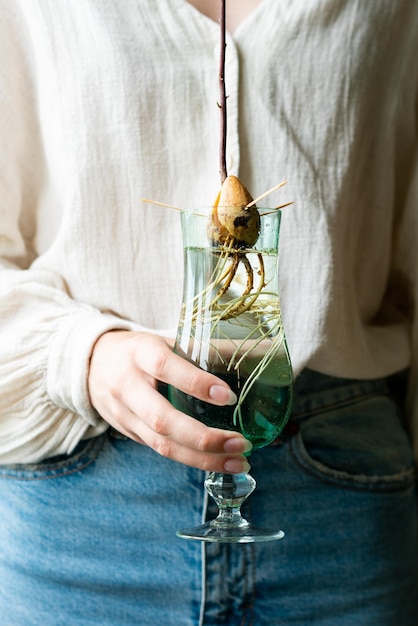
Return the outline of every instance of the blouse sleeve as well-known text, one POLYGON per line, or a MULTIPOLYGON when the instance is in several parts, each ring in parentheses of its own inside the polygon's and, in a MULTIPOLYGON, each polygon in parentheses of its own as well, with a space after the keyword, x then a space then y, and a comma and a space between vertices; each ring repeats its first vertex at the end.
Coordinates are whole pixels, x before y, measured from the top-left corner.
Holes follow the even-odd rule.
POLYGON ((102 333, 115 328, 130 329, 132 325, 116 316, 104 314, 90 306, 72 300, 61 277, 57 274, 37 269, 33 242, 36 232, 36 217, 42 192, 45 173, 41 134, 37 123, 34 72, 30 43, 18 18, 18 4, 1 0, 0 41, 0 463, 36 462, 51 455, 69 453, 82 438, 104 431, 107 426, 90 405, 87 386, 88 365, 92 347, 102 333))

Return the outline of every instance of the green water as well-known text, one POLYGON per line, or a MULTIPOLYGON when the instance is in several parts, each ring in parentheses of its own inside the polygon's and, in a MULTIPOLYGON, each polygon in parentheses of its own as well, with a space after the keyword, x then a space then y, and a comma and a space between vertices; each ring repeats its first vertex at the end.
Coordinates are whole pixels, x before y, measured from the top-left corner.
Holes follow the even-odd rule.
MULTIPOLYGON (((209 426, 213 427, 241 432, 253 445, 253 449, 260 448, 269 444, 280 434, 287 421, 290 411, 292 395, 292 384, 276 385, 263 383, 263 374, 251 388, 240 408, 240 415, 234 414, 235 406, 218 407, 197 399, 174 388, 169 388, 169 399, 176 408, 209 426)), ((238 396, 246 381, 235 374, 215 374, 220 378, 227 382, 238 396)), ((271 370, 268 377, 271 382, 271 370)))

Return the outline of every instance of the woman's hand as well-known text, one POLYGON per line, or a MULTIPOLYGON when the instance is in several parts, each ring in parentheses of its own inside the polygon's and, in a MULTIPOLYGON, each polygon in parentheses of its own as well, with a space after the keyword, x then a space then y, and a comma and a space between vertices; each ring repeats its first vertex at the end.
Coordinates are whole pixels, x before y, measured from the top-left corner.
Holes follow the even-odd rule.
POLYGON ((117 430, 131 439, 149 446, 161 455, 185 464, 204 470, 233 473, 248 471, 250 465, 242 454, 251 448, 251 444, 239 433, 207 427, 197 420, 175 409, 166 398, 157 391, 157 381, 167 383, 201 400, 220 406, 235 403, 236 397, 227 384, 213 375, 203 371, 174 353, 165 339, 148 333, 124 331, 110 331, 101 336, 95 344, 91 358, 88 384, 91 402, 102 418, 117 430))

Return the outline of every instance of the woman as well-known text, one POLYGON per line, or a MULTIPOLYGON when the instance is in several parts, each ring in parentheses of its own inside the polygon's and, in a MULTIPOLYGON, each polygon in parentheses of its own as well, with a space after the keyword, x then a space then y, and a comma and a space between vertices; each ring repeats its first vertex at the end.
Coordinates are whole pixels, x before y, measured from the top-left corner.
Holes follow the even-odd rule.
MULTIPOLYGON (((220 406, 235 401, 224 382, 193 367, 171 352, 180 304, 182 256, 178 213, 139 202, 141 196, 184 207, 212 203, 218 190, 218 3, 207 1, 86 2, 1 0, 1 83, 0 361, 1 559, 0 611, 6 624, 249 624, 387 625, 416 623, 417 539, 412 436, 416 384, 417 326, 414 310, 417 294, 417 75, 416 68, 418 8, 411 0, 366 5, 356 1, 229 1, 226 70, 228 98, 227 170, 239 175, 254 197, 288 177, 285 200, 295 200, 282 218, 280 283, 284 321, 296 380, 292 426, 275 444, 251 456, 252 473, 259 482, 246 514, 258 524, 285 528, 286 539, 268 544, 237 546, 200 544, 176 539, 175 530, 212 513, 201 489, 205 471, 246 472, 248 444, 239 434, 211 429, 174 409, 163 395, 165 383, 220 406), (408 423, 402 409, 408 392, 408 423)), ((268 200, 275 204, 283 202, 282 190, 268 200)))

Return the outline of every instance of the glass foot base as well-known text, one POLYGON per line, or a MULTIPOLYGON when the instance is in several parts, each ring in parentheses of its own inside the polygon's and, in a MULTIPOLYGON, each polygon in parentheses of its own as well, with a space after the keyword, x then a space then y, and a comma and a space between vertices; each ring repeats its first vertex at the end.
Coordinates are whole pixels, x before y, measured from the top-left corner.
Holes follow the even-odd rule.
POLYGON ((286 535, 282 530, 278 530, 259 528, 247 522, 247 523, 238 526, 226 527, 219 526, 214 520, 195 527, 177 531, 176 535, 181 538, 210 542, 233 543, 241 543, 264 542, 282 539, 286 535))

